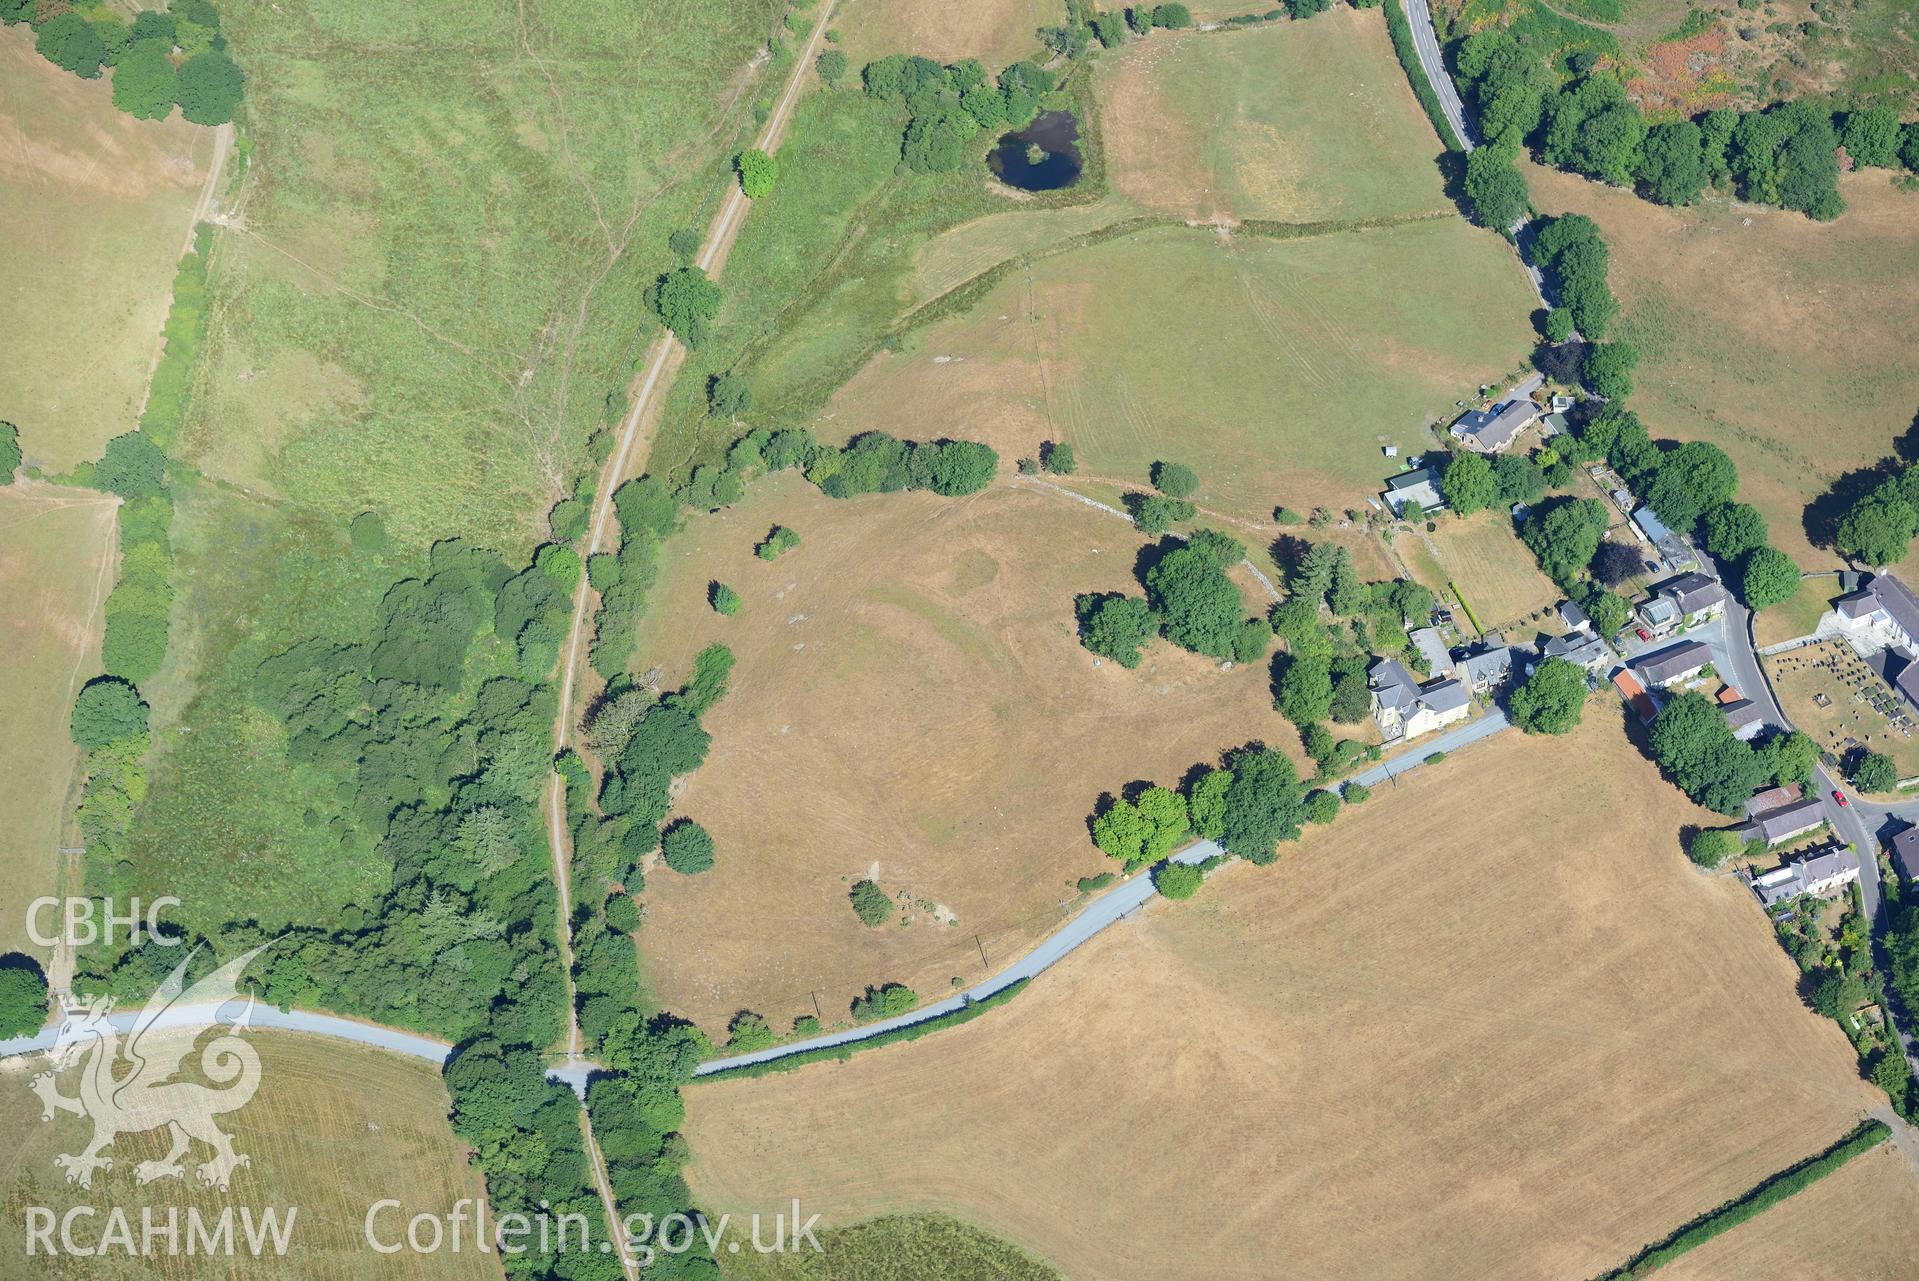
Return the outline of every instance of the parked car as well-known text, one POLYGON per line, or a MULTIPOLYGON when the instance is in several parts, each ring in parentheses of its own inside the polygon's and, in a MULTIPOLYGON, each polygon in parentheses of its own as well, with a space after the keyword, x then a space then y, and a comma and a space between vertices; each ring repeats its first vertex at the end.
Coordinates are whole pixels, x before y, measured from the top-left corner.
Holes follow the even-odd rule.
POLYGON ((1640 641, 1645 642, 1650 642, 1653 638, 1650 632, 1643 628, 1635 628, 1635 632, 1640 641))

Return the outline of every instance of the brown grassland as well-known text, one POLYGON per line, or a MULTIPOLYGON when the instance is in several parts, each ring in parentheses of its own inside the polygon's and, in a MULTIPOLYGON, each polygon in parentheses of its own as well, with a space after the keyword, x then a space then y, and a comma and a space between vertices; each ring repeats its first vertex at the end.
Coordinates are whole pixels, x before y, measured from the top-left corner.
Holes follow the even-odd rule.
POLYGON ((1529 164, 1525 171, 1536 205, 1545 212, 1577 211, 1595 218, 1611 250, 1610 281, 1623 306, 1618 335, 1635 341, 1643 353, 1632 403, 1655 436, 1709 440, 1728 451, 1740 468, 1740 496, 1767 514, 1773 543, 1809 569, 1832 568, 1838 557, 1811 545, 1803 524, 1804 508, 1842 474, 1885 458, 1919 413, 1919 363, 1911 359, 1912 335, 1919 330, 1919 257, 1911 245, 1919 198, 1892 187, 1883 170, 1841 177, 1848 209, 1837 221, 1824 225, 1784 211, 1712 198, 1695 208, 1665 209, 1623 191, 1529 164))
POLYGON ((0 30, 0 224, 7 228, 0 264, 11 316, 10 350, 0 380, 0 415, 19 426, 26 459, 56 473, 99 455, 106 439, 134 427, 169 304, 175 264, 213 152, 213 131, 174 117, 164 122, 139 121, 113 108, 109 79, 81 80, 36 54, 28 25, 0 30))
POLYGON ((1426 585, 1439 593, 1449 578, 1482 626, 1491 630, 1519 621, 1559 600, 1560 593, 1538 567, 1537 561, 1517 536, 1505 510, 1493 510, 1462 519, 1441 515, 1432 534, 1404 536, 1408 552, 1428 541, 1437 555, 1429 558, 1408 556, 1411 564, 1440 570, 1444 577, 1439 582, 1427 581, 1426 585))
POLYGON ((0 793, 0 870, 0 950, 45 951, 26 939, 26 909, 31 900, 54 892, 56 861, 79 755, 68 731, 69 710, 80 683, 98 671, 103 604, 117 559, 114 535, 117 500, 93 492, 62 489, 36 482, 19 481, 0 489, 0 600, 0 651, 6 655, 7 675, 0 687, 0 793))
POLYGON ((1275 23, 1227 33, 1161 33, 1100 59, 1098 85, 1109 170, 1116 188, 1148 209, 1194 220, 1231 222, 1252 218, 1305 222, 1398 215, 1446 207, 1434 161, 1442 150, 1398 66, 1380 12, 1338 7, 1310 22, 1275 23))
POLYGON ((710 1209, 768 1208, 794 1195, 839 1223, 910 1209, 944 1209, 1009 1238, 1076 1278, 1150 1275, 1527 1278, 1590 1275, 1845 1133, 1874 1102, 1841 1035, 1797 998, 1795 971, 1742 886, 1691 870, 1678 850, 1679 829, 1710 817, 1689 805, 1620 733, 1618 712, 1597 701, 1583 729, 1561 740, 1505 735, 1413 776, 1286 850, 1276 868, 1230 867, 1191 904, 1160 903, 1083 947, 1008 1006, 951 1032, 782 1075, 691 1088, 687 1124, 695 1194, 710 1209))
MULTIPOLYGON (((456 1200, 481 1196, 482 1182, 446 1119, 450 1104, 436 1067, 388 1053, 284 1032, 262 1032, 251 1038, 262 1062, 261 1088, 250 1104, 220 1119, 251 1165, 236 1172, 227 1193, 200 1187, 191 1168, 208 1155, 199 1144, 188 1154, 186 1178, 135 1186, 134 1164, 165 1155, 165 1131, 121 1136, 111 1148, 115 1165, 86 1190, 66 1183, 53 1157, 81 1150, 93 1132, 89 1120, 63 1114, 43 1123, 41 1104, 28 1087, 29 1075, 44 1069, 45 1058, 8 1060, 0 1069, 0 1122, 13 1137, 0 1161, 10 1229, 0 1241, 0 1279, 130 1277, 205 1278, 260 1275, 331 1281, 367 1277, 372 1255, 363 1239, 363 1221, 373 1201, 397 1197, 403 1208, 384 1212, 376 1225, 385 1241, 399 1238, 414 1213, 448 1214, 456 1200), (78 1204, 126 1209, 138 1242, 141 1206, 155 1206, 162 1224, 168 1207, 179 1207, 183 1232, 189 1206, 210 1222, 231 1206, 238 1238, 240 1208, 299 1207, 290 1247, 284 1259, 169 1257, 147 1260, 27 1257, 21 1206, 46 1206, 58 1214, 78 1204)), ((498 1278, 499 1255, 478 1253, 467 1240, 465 1249, 376 1257, 381 1278, 498 1278)), ((85 1245, 100 1238, 104 1217, 78 1222, 75 1236, 85 1245)), ((60 1079, 62 1092, 72 1094, 74 1072, 60 1079)))
POLYGON ((1919 1217, 1919 1182, 1907 1157, 1889 1143, 1857 1159, 1757 1218, 1685 1255, 1658 1271, 1662 1281, 1747 1281, 1754 1278, 1794 1278, 1798 1281, 1903 1281, 1919 1274, 1919 1245, 1910 1228, 1919 1217))
POLYGON ((978 0, 963 4, 934 0, 849 0, 834 14, 834 27, 841 33, 854 75, 865 62, 895 53, 917 54, 948 63, 969 57, 977 58, 993 73, 1012 63, 1041 54, 1038 27, 1063 23, 1065 15, 1063 0, 978 0))
POLYGON ((738 656, 732 691, 706 718, 714 748, 675 806, 710 828, 718 845, 715 869, 692 879, 660 867, 648 873, 648 922, 639 937, 650 996, 715 1033, 742 1007, 761 1011, 780 1029, 819 1000, 828 1022, 846 1018, 848 1002, 868 984, 902 980, 929 998, 998 969, 1059 923, 1076 879, 1111 866, 1091 844, 1084 823, 1099 793, 1144 778, 1174 784, 1190 766, 1257 737, 1295 749, 1299 736, 1272 709, 1265 663, 1228 670, 1157 640, 1135 671, 1096 661, 1077 641, 1071 606, 1078 591, 1140 591, 1132 573, 1143 540, 1130 526, 1060 495, 1003 485, 966 500, 912 494, 834 501, 790 475, 762 483, 747 500, 681 534, 653 596, 639 650, 675 684, 699 647, 723 639, 738 656), (848 904, 849 887, 875 870, 881 888, 950 910, 958 924, 940 924, 928 907, 908 927, 864 928, 848 904), (795 528, 805 542, 770 564, 751 551, 774 521, 795 528), (719 618, 704 603, 710 579, 730 584, 745 600, 737 617, 719 618))

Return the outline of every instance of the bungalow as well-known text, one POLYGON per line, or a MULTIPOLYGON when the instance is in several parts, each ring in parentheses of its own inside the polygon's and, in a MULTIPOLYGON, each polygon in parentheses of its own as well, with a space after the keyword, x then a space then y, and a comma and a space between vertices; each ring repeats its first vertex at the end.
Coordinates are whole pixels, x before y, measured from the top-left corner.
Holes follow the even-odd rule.
POLYGON ((1506 683, 1512 674, 1515 651, 1511 646, 1499 644, 1469 655, 1458 664, 1455 675, 1474 693, 1485 693, 1506 683))
POLYGON ((1470 713, 1471 699, 1465 687, 1457 680, 1449 678, 1434 681, 1422 686, 1404 665, 1394 660, 1380 660, 1369 672, 1369 683, 1373 696, 1373 713, 1384 739, 1389 742, 1418 737, 1433 730, 1463 719, 1470 713))
POLYGON ((1440 491, 1438 473, 1430 468, 1421 468, 1403 473, 1388 480, 1383 495, 1388 506, 1395 516, 1406 516, 1406 508, 1417 505, 1423 515, 1445 510, 1447 505, 1440 491))
POLYGON ((1622 669, 1613 675, 1613 684, 1643 724, 1650 724, 1657 716, 1659 709, 1657 704, 1639 681, 1628 670, 1622 669))
POLYGON ((1698 567, 1697 558, 1686 541, 1667 527, 1649 507, 1643 506, 1632 514, 1632 522, 1674 573, 1698 567))
POLYGON ((1672 578, 1654 588, 1655 597, 1672 602, 1684 626, 1690 627, 1720 616, 1724 610, 1727 594, 1718 581, 1706 574, 1694 571, 1672 578))
POLYGON ((1919 882, 1919 827, 1909 827, 1893 837, 1889 843, 1889 847, 1893 864, 1900 876, 1909 883, 1919 882))
POLYGON ((1522 397, 1509 400, 1489 410, 1471 410, 1451 425, 1450 434, 1469 450, 1489 454, 1497 453, 1509 447, 1519 434, 1540 418, 1540 407, 1529 399, 1522 397))
POLYGON ((1768 846, 1779 844, 1816 829, 1826 821, 1823 802, 1817 796, 1807 798, 1752 815, 1746 824, 1734 830, 1742 841, 1756 840, 1768 846))
POLYGON ((1860 873, 1859 862, 1846 847, 1831 845, 1751 880, 1751 887, 1767 909, 1806 894, 1824 895, 1858 879, 1860 873))
POLYGON ((1820 631, 1834 631, 1867 645, 1881 649, 1899 647, 1910 653, 1919 651, 1919 598, 1897 578, 1887 572, 1874 575, 1866 588, 1841 597, 1821 620, 1820 631))
POLYGON ((1694 641, 1686 641, 1650 655, 1643 655, 1634 665, 1648 686, 1667 688, 1688 680, 1700 673, 1711 661, 1711 650, 1704 644, 1694 641))
POLYGON ((1591 675, 1596 675, 1612 661, 1613 653, 1604 639, 1587 630, 1549 639, 1541 650, 1543 657, 1563 659, 1583 668, 1591 675))

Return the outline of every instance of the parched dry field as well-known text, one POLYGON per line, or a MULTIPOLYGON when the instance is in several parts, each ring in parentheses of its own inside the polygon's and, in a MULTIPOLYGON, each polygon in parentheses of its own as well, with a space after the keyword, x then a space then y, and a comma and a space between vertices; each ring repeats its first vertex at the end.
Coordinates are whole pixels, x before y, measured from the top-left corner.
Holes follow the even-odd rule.
POLYGON ((1286 22, 1221 33, 1159 33, 1100 60, 1098 87, 1109 171, 1117 188, 1149 209, 1189 219, 1230 222, 1253 218, 1295 222, 1378 217, 1449 208, 1436 160, 1444 150, 1424 116, 1393 53, 1381 11, 1339 7, 1308 22, 1286 22))
POLYGON ((11 317, 8 360, 0 374, 0 416, 18 425, 26 459, 56 473, 98 456, 107 438, 134 428, 170 300, 174 270, 214 149, 214 131, 173 117, 165 122, 138 121, 112 107, 110 79, 80 80, 35 53, 31 27, 20 25, 0 30, 0 224, 7 228, 0 254, 0 294, 11 317))
POLYGON ((1692 871, 1679 852, 1679 829, 1705 820, 1623 737, 1617 715, 1593 710, 1584 729, 1561 740, 1506 734, 1414 775, 1286 851, 1275 868, 1232 867, 1190 904, 1159 903, 1076 952, 1009 1005, 958 1029, 791 1073, 689 1089, 690 1180, 709 1210, 769 1207, 794 1195, 839 1223, 906 1209, 946 1209, 1017 1242, 1073 1277, 1539 1278, 1588 1276, 1843 1134, 1875 1103, 1837 1029, 1801 1004, 1794 969, 1741 885, 1692 871))
POLYGON ((57 858, 79 755, 68 730, 69 713, 79 685, 98 672, 103 602, 112 585, 116 500, 94 492, 62 489, 36 482, 20 481, 0 488, 0 600, 0 651, 6 655, 7 676, 0 684, 0 813, 7 815, 0 834, 0 951, 45 952, 26 938, 26 906, 34 899, 54 892, 57 858))
POLYGON ((648 875, 648 922, 639 935, 649 993, 664 1007, 719 1032, 738 1009, 759 1010, 780 1028, 818 1003, 830 1024, 868 984, 901 980, 929 998, 997 970, 1060 922, 1077 878, 1107 870, 1084 825, 1098 795, 1141 778, 1170 783, 1223 749, 1262 737, 1296 752, 1298 734, 1272 710, 1266 663, 1228 670, 1157 641, 1136 671, 1100 664, 1077 643, 1071 607, 1078 591, 1139 590, 1132 575, 1142 540, 1128 524, 1060 496, 1005 484, 963 501, 907 493, 836 502, 789 475, 760 485, 747 501, 680 534, 654 594, 638 652, 674 684, 700 647, 723 639, 738 657, 731 693, 706 717, 713 750, 675 805, 713 831, 718 865, 694 878, 659 869, 648 875), (925 902, 909 927, 864 928, 847 902, 852 882, 871 876, 887 891, 925 902), (797 530, 804 543, 769 565, 751 551, 774 521, 797 530), (710 579, 731 584, 745 600, 736 618, 719 618, 704 603, 710 579))
MULTIPOLYGON (((164 1130, 120 1137, 110 1150, 116 1161, 88 1190, 67 1184, 54 1156, 79 1151, 92 1135, 91 1121, 62 1113, 48 1123, 27 1079, 44 1068, 45 1058, 8 1060, 0 1069, 0 1122, 13 1137, 0 1161, 9 1230, 0 1236, 0 1276, 9 1279, 121 1277, 210 1278, 257 1276, 315 1281, 347 1281, 374 1273, 384 1278, 499 1278, 499 1255, 464 1249, 377 1255, 365 1244, 363 1224, 373 1202, 396 1197, 402 1209, 383 1211, 375 1226, 386 1242, 403 1235, 407 1219, 418 1212, 446 1216, 458 1199, 482 1197, 484 1185, 446 1119, 450 1104, 438 1070, 432 1065, 365 1048, 290 1033, 262 1031, 250 1038, 261 1060, 261 1086, 251 1103, 219 1120, 252 1164, 236 1172, 227 1193, 200 1188, 190 1168, 208 1156, 196 1143, 185 1179, 135 1185, 134 1164, 165 1155, 164 1130), (100 1240, 110 1206, 125 1209, 139 1242, 141 1206, 152 1206, 161 1225, 170 1206, 179 1208, 183 1253, 169 1258, 160 1239, 155 1260, 27 1256, 22 1206, 44 1206, 61 1215, 73 1205, 98 1206, 99 1218, 76 1220, 75 1237, 86 1246, 100 1240), (187 1257, 184 1252, 185 1215, 192 1206, 210 1223, 231 1206, 239 1239, 241 1210, 299 1207, 285 1258, 187 1257)), ((63 1093, 72 1095, 77 1070, 58 1080, 63 1093)))
POLYGON ((1595 218, 1611 250, 1610 281, 1623 306, 1619 335, 1635 341, 1643 352, 1632 403, 1655 436, 1710 440, 1731 454, 1740 470, 1740 496, 1766 512, 1773 542, 1809 569, 1832 568, 1838 558, 1811 546, 1803 522, 1805 507, 1841 475, 1885 458, 1919 411, 1919 363, 1911 359, 1912 335, 1919 330, 1919 254, 1912 245, 1919 198, 1891 187, 1888 175, 1875 171, 1841 178, 1848 211, 1832 224, 1818 224, 1796 214, 1714 198, 1694 209, 1669 209, 1573 176, 1528 165, 1525 172, 1536 204, 1547 212, 1574 210, 1595 218))
MULTIPOLYGON (((1524 619, 1561 598, 1555 585, 1541 572, 1531 552, 1520 541, 1506 512, 1500 510, 1478 513, 1468 519, 1440 516, 1431 535, 1412 534, 1411 541, 1428 541, 1437 553, 1431 562, 1451 582, 1483 627, 1490 630, 1524 619)), ((1437 592, 1445 587, 1446 581, 1426 583, 1437 592)))
POLYGON ((1040 26, 1057 26, 1065 20, 1064 0, 979 0, 961 5, 940 0, 850 0, 837 11, 833 20, 855 69, 865 62, 897 52, 927 56, 946 63, 973 56, 994 72, 1010 64, 1042 53, 1037 31, 1040 26))
POLYGON ((1031 456, 1046 439, 1074 443, 1082 468, 1107 477, 1142 477, 1156 458, 1180 458, 1197 468, 1218 509, 1264 520, 1276 505, 1361 507, 1389 472, 1381 444, 1415 448, 1461 392, 1515 369, 1528 350, 1529 291, 1499 240, 1449 216, 1382 229, 1287 240, 1182 228, 1156 229, 1044 259, 987 294, 969 313, 930 327, 905 354, 882 354, 837 394, 818 430, 844 438, 866 429, 899 429, 900 406, 937 407, 943 431, 990 442, 1006 457, 1031 456))
POLYGON ((1840 1170, 1751 1221, 1681 1257, 1657 1273, 1665 1281, 1749 1281, 1754 1278, 1794 1278, 1798 1281, 1904 1281, 1919 1274, 1919 1248, 1910 1227, 1919 1217, 1919 1182, 1907 1157, 1889 1143, 1850 1162, 1840 1170))

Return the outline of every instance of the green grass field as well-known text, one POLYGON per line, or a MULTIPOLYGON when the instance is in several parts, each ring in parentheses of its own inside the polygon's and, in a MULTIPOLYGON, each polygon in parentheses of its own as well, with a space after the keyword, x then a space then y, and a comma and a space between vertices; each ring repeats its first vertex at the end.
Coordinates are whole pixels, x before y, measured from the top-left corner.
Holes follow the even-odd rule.
POLYGON ((754 86, 746 65, 771 24, 772 7, 688 1, 643 12, 572 2, 431 18, 354 5, 234 12, 228 26, 259 87, 244 230, 223 229, 215 261, 209 339, 177 451, 206 476, 178 485, 176 612, 168 662, 147 692, 156 712, 152 791, 128 838, 141 892, 177 894, 185 922, 208 930, 233 919, 324 924, 386 888, 386 860, 333 827, 339 802, 286 760, 281 728, 253 703, 251 681, 260 661, 305 638, 358 638, 385 588, 418 566, 430 541, 464 535, 517 559, 545 534, 544 513, 585 463, 585 437, 623 403, 630 366, 642 343, 642 287, 670 261, 664 238, 722 190, 724 157, 736 126, 750 125, 754 86), (355 555, 348 546, 346 521, 367 508, 383 515, 390 551, 355 555))
POLYGON ((139 122, 113 108, 108 80, 82 81, 37 55, 29 26, 0 29, 0 226, 0 278, 5 280, 11 337, 8 360, 0 371, 0 418, 18 425, 27 461, 55 474, 98 456, 107 438, 134 428, 170 295, 174 269, 214 148, 212 130, 187 124, 176 114, 169 122, 139 122))
POLYGON ((1389 471, 1380 444, 1420 449, 1427 425, 1451 409, 1461 390, 1505 374, 1528 351, 1528 293, 1499 241, 1450 216, 1392 227, 1285 241, 1188 229, 1156 229, 1041 260, 986 295, 968 314, 930 327, 908 353, 881 357, 837 396, 829 430, 839 435, 896 425, 899 406, 914 405, 936 422, 959 422, 1009 457, 1028 456, 1047 438, 1074 443, 1083 473, 1140 484, 1153 460, 1174 457, 1199 469, 1202 504, 1244 518, 1265 519, 1276 504, 1358 506, 1389 471))
POLYGON ((1339 6, 1311 21, 1275 23, 1228 33, 1159 34, 1099 60, 1097 81, 1115 188, 1149 208, 1184 218, 1310 221, 1389 216, 1449 207, 1435 160, 1443 152, 1395 59, 1381 13, 1339 6))
POLYGON ((18 483, 0 488, 0 591, 8 605, 0 615, 0 644, 7 656, 7 678, 0 683, 0 807, 6 818, 0 840, 0 951, 23 950, 44 953, 26 937, 26 907, 33 899, 54 892, 57 859, 78 757, 67 726, 77 686, 99 672, 100 609, 112 581, 116 501, 92 492, 18 483))
POLYGON ((368 4, 231 5, 228 33, 249 74, 254 162, 240 230, 222 250, 202 407, 181 447, 212 475, 346 518, 372 507, 397 539, 415 544, 464 533, 513 551, 537 541, 541 515, 580 468, 584 439, 619 403, 641 342, 642 288, 672 262, 664 241, 674 227, 695 222, 724 184, 723 157, 754 101, 749 61, 776 19, 772 1, 687 0, 637 8, 602 0, 550 0, 507 9, 478 5, 423 11, 368 4))

